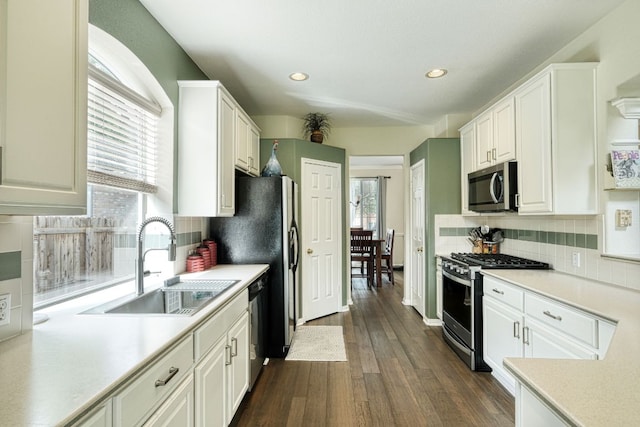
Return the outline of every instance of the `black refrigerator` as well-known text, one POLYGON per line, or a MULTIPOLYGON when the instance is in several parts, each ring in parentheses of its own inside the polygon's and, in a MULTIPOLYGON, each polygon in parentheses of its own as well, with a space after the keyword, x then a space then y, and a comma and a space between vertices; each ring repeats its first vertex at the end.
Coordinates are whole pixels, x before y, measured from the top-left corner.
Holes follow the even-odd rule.
POLYGON ((266 333, 265 357, 282 358, 286 356, 292 339, 297 317, 296 301, 299 283, 298 263, 299 257, 299 237, 297 223, 297 184, 288 177, 242 177, 236 177, 235 188, 236 214, 232 217, 218 217, 210 219, 210 238, 216 241, 218 262, 226 264, 269 264, 267 290, 266 333))

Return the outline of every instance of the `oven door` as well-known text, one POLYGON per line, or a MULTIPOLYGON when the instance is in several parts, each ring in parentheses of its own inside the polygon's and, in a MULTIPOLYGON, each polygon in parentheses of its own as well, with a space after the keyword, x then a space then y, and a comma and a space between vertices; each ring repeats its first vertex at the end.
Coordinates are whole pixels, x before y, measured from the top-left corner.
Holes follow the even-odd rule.
POLYGON ((472 280, 457 277, 443 270, 442 276, 443 290, 443 320, 446 328, 452 333, 470 350, 474 350, 472 332, 472 318, 473 312, 472 308, 473 300, 473 295, 472 280))

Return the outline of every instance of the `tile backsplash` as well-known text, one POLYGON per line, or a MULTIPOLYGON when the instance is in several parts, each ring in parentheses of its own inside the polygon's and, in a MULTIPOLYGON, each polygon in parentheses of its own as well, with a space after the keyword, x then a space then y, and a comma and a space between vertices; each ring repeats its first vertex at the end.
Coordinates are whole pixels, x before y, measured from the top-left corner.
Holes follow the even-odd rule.
POLYGON ((8 339, 32 328, 33 282, 33 217, 0 216, 0 295, 11 294, 10 320, 9 324, 0 326, 0 341, 8 339))
POLYGON ((484 224, 494 228, 501 228, 505 234, 505 239, 500 248, 500 252, 532 259, 549 263, 557 271, 630 288, 640 290, 640 263, 628 262, 601 256, 603 246, 602 237, 602 230, 603 219, 602 215, 562 217, 534 216, 481 216, 437 215, 435 219, 436 251, 439 255, 454 252, 471 252, 471 244, 467 239, 469 230, 484 224), (580 267, 573 266, 573 253, 579 254, 580 267))

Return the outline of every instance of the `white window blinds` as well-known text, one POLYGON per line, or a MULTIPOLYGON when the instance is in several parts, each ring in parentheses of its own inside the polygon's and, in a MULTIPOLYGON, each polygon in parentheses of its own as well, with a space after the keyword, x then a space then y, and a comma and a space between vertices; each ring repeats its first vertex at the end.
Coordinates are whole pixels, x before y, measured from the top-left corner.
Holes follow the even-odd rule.
POLYGON ((108 76, 90 67, 89 72, 88 103, 88 182, 150 193, 156 192, 157 146, 157 129, 161 111, 160 107, 144 98, 108 76))

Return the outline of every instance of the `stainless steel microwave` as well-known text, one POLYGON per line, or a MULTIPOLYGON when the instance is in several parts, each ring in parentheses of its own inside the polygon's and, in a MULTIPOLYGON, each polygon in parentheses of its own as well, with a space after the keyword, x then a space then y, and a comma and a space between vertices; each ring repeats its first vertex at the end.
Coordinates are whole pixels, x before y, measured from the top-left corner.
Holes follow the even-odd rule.
POLYGON ((468 203, 470 211, 482 212, 517 211, 517 163, 514 161, 499 164, 477 171, 468 174, 468 203))

